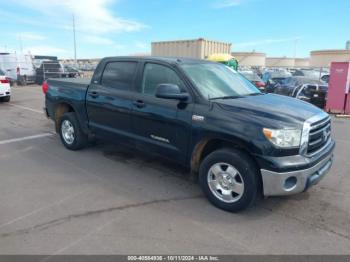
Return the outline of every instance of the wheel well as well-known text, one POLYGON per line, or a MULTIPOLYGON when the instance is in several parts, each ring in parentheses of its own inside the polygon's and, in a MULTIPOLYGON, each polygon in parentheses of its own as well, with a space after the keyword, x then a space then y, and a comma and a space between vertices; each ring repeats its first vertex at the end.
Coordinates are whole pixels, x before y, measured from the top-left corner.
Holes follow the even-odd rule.
POLYGON ((258 164, 256 160, 242 144, 238 142, 222 140, 223 139, 204 139, 196 145, 192 155, 191 162, 191 171, 194 173, 198 173, 200 164, 204 158, 214 151, 223 148, 232 148, 237 149, 241 151, 251 159, 254 163, 256 168, 259 175, 259 187, 261 190, 262 186, 262 179, 260 173, 260 169, 258 164))
POLYGON ((55 116, 54 114, 56 132, 60 131, 59 130, 59 124, 60 120, 64 113, 69 112, 75 112, 74 108, 70 105, 66 103, 59 103, 55 108, 55 116))

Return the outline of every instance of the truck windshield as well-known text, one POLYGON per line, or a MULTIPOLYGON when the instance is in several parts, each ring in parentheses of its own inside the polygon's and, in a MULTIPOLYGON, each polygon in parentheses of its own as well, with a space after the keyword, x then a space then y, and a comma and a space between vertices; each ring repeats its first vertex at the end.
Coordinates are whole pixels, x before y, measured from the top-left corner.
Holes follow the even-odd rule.
POLYGON ((256 94, 260 94, 260 91, 249 81, 234 70, 227 66, 221 64, 211 63, 204 63, 200 64, 186 64, 180 65, 191 80, 192 80, 200 92, 203 96, 209 99, 232 98, 236 98, 256 94))

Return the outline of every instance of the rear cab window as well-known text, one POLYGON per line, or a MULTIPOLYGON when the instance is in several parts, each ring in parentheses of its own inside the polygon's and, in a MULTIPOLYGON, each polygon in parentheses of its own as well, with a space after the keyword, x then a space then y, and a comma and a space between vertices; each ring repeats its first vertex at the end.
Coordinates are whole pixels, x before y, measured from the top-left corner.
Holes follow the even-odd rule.
POLYGON ((102 75, 101 81, 101 85, 107 87, 113 88, 115 89, 129 91, 133 89, 133 84, 135 76, 137 66, 137 62, 129 61, 118 61, 114 62, 108 62, 106 65, 102 75))

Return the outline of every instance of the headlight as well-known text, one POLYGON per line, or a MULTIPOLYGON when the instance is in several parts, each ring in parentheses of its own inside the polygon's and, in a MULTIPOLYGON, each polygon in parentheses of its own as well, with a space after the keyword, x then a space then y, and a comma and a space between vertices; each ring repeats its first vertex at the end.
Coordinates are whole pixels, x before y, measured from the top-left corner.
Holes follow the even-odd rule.
POLYGON ((299 129, 275 129, 263 128, 263 132, 266 138, 272 143, 278 147, 285 148, 295 147, 299 147, 300 146, 301 136, 301 130, 299 129))

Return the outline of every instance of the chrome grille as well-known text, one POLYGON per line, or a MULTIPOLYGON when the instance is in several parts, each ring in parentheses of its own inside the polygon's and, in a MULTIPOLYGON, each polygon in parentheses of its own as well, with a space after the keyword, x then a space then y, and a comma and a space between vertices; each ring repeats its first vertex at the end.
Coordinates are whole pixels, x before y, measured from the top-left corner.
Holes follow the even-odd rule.
POLYGON ((316 153, 325 146, 330 139, 331 135, 331 121, 330 117, 326 118, 316 122, 312 123, 310 127, 309 138, 308 146, 307 151, 307 155, 311 155, 316 153))

